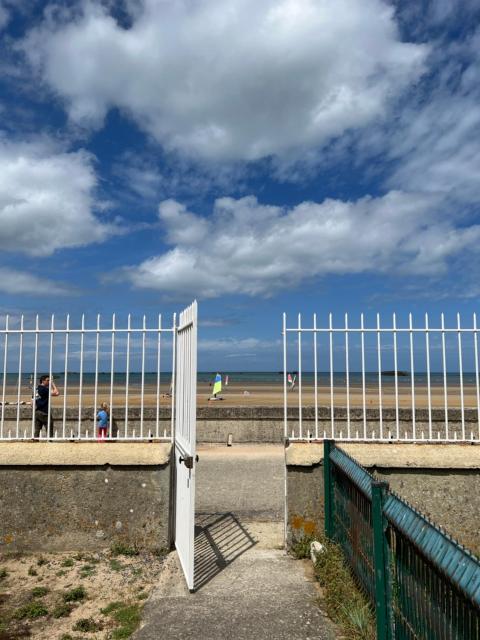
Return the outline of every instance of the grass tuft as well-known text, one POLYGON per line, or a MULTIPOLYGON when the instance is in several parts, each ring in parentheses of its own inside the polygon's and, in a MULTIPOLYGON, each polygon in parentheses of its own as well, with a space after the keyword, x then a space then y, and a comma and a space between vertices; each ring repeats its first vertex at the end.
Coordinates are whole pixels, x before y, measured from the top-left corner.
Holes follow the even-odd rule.
POLYGON ((41 587, 35 587, 31 592, 31 597, 34 598, 40 598, 46 595, 49 591, 49 589, 45 587, 39 586, 41 587))
POLYGON ((310 546, 312 542, 315 538, 310 535, 305 535, 300 538, 294 541, 291 547, 291 552, 297 559, 301 559, 310 557, 310 546))
POLYGON ((73 558, 66 558, 61 564, 62 567, 72 567, 74 566, 74 562, 73 558))
POLYGON ((73 605, 68 603, 61 603, 57 605, 53 611, 53 617, 59 619, 57 618, 67 617, 70 615, 73 609, 73 605))
POLYGON ((81 568, 79 574, 81 578, 86 578, 91 576, 95 574, 96 569, 93 565, 87 564, 82 567, 81 568))
POLYGON ((115 557, 116 556, 121 555, 131 557, 139 555, 139 549, 135 546, 128 545, 123 542, 117 541, 113 542, 110 548, 111 555, 115 557))
POLYGON ((37 576, 38 574, 37 570, 32 566, 30 566, 28 570, 28 575, 31 576, 37 576))
POLYGON ((37 566, 42 566, 46 564, 48 564, 48 560, 46 559, 42 556, 40 556, 37 561, 37 566))
POLYGON ((105 608, 104 608, 99 611, 104 615, 109 615, 113 612, 125 606, 125 604, 121 602, 117 601, 109 603, 105 608))
POLYGON ((1 568, 0 571, 0 581, 4 580, 8 575, 8 573, 6 569, 5 568, 1 568))
POLYGON ((327 612, 331 619, 342 627, 350 640, 376 640, 374 616, 370 605, 365 597, 359 590, 345 561, 340 547, 328 540, 322 539, 321 541, 324 546, 324 552, 318 555, 315 567, 315 572, 319 582, 325 590, 325 602, 327 612))
POLYGON ((64 593, 63 598, 64 602, 74 602, 81 601, 87 598, 87 592, 81 584, 80 586, 76 587, 71 590, 64 593))
POLYGON ((139 604, 129 604, 118 602, 114 602, 107 606, 102 612, 111 616, 118 626, 112 631, 111 636, 112 640, 119 640, 130 637, 134 632, 140 622, 141 616, 141 608, 139 604))
POLYGON ((124 565, 122 563, 115 559, 111 559, 109 564, 111 569, 115 571, 121 571, 124 567, 124 565))
POLYGON ((18 620, 31 619, 42 617, 48 615, 48 609, 41 603, 37 601, 33 601, 33 602, 26 604, 19 608, 14 612, 13 617, 18 620))
POLYGON ((102 625, 98 623, 92 618, 84 618, 79 620, 74 624, 73 629, 74 631, 91 632, 95 632, 101 630, 102 625))

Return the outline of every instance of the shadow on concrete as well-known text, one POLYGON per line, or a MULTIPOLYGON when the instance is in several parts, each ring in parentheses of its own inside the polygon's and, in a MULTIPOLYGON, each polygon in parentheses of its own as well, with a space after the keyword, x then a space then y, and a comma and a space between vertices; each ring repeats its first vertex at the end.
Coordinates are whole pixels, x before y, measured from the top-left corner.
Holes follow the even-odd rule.
POLYGON ((257 542, 232 512, 227 513, 197 513, 195 528, 194 565, 194 590, 198 591, 236 559, 254 546, 257 542))

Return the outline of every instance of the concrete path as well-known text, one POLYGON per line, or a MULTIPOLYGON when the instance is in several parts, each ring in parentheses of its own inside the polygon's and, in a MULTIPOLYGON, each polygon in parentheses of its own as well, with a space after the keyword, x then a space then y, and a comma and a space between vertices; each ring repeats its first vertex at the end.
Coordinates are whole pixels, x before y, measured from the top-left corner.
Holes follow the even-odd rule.
POLYGON ((222 445, 202 445, 198 447, 199 462, 196 468, 196 512, 233 512, 244 521, 269 521, 284 522, 284 472, 285 450, 283 445, 267 444, 254 445, 245 444, 229 447, 222 445))
POLYGON ((146 604, 142 625, 133 637, 137 640, 325 640, 332 640, 336 637, 332 625, 323 615, 317 603, 318 593, 310 563, 294 560, 283 551, 284 446, 270 445, 238 445, 231 448, 223 446, 199 447, 200 462, 197 468, 197 508, 195 550, 195 593, 188 593, 176 553, 170 553, 156 590, 146 604))

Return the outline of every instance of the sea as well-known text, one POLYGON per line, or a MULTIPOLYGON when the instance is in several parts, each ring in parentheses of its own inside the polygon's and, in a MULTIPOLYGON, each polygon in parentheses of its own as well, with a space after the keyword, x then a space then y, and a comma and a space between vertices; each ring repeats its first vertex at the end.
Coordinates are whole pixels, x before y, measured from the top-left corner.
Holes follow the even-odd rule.
MULTIPOLYGON (((276 386, 281 387, 283 383, 283 372, 273 371, 261 371, 252 372, 226 371, 221 373, 224 386, 228 375, 228 385, 245 388, 249 386, 276 386)), ((202 384, 213 383, 216 372, 197 372, 197 383, 202 384)), ((6 375, 0 374, 0 385, 4 384, 11 385, 18 384, 18 373, 11 372, 6 375)), ((444 386, 444 376, 442 372, 430 372, 430 381, 432 386, 444 386)), ((378 386, 378 372, 365 372, 365 383, 367 387, 378 386)), ((317 372, 317 386, 330 386, 330 372, 317 372)), ((362 374, 358 372, 349 372, 349 383, 351 387, 362 386, 362 374)), ((129 373, 129 384, 133 386, 142 385, 142 372, 134 371, 129 373)), ((342 386, 346 384, 346 372, 335 372, 333 376, 333 386, 342 386)), ((153 386, 157 384, 157 372, 144 372, 144 385, 153 386)), ((98 385, 111 385, 111 373, 103 371, 98 373, 98 385)), ((476 385, 476 372, 463 372, 463 385, 476 385)), ((123 386, 126 381, 126 372, 115 372, 113 378, 113 386, 123 386)), ((460 375, 456 373, 448 373, 446 377, 447 386, 458 386, 460 382, 460 375)), ((302 372, 302 384, 306 386, 314 386, 314 372, 302 372)), ((415 372, 414 380, 416 385, 426 385, 428 380, 427 372, 415 372)), ((87 385, 95 385, 95 372, 84 372, 82 376, 82 384, 87 385)), ((398 385, 403 386, 410 386, 412 381, 409 374, 403 372, 398 374, 398 385)), ((67 375, 68 384, 77 385, 80 381, 80 373, 76 371, 69 371, 67 375)), ((393 372, 389 372, 382 375, 382 385, 394 384, 395 378, 393 372)), ((22 386, 32 384, 33 380, 33 373, 22 372, 21 379, 22 386)), ((160 382, 162 386, 171 384, 171 372, 160 372, 160 382)), ((65 372, 54 372, 53 376, 56 383, 62 385, 65 381, 65 372)), ((292 371, 290 375, 294 376, 298 372, 292 371)))

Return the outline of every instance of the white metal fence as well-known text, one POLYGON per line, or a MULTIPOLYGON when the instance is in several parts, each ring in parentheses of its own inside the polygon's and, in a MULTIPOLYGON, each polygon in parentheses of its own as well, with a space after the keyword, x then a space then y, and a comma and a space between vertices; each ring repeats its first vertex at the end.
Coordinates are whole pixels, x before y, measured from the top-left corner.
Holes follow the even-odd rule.
POLYGON ((41 322, 38 316, 29 319, 23 316, 16 318, 6 316, 3 328, 0 328, 0 347, 3 351, 1 377, 0 440, 34 438, 37 415, 35 399, 41 374, 48 375, 60 391, 58 397, 52 396, 52 385, 49 386, 48 418, 39 439, 50 437, 46 425, 53 424, 50 440, 97 440, 96 419, 99 405, 104 402, 109 405, 107 439, 124 440, 172 440, 173 405, 173 384, 175 361, 176 314, 174 314, 171 326, 163 327, 161 314, 148 327, 145 315, 136 325, 129 315, 122 327, 114 315, 105 322, 98 314, 89 325, 83 314, 75 325, 69 316, 60 320, 53 315, 46 321, 41 322))
POLYGON ((477 320, 475 313, 468 326, 464 326, 458 313, 452 327, 447 325, 444 314, 440 316, 438 324, 432 325, 427 314, 420 323, 415 323, 410 313, 404 325, 398 323, 395 313, 386 324, 377 313, 376 321, 369 326, 362 314, 356 324, 351 324, 347 313, 336 325, 331 313, 324 324, 318 323, 316 314, 305 323, 299 313, 293 326, 288 326, 286 313, 283 317, 284 409, 285 437, 294 440, 308 440, 328 438, 343 440, 480 442, 480 399, 477 320))

